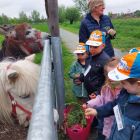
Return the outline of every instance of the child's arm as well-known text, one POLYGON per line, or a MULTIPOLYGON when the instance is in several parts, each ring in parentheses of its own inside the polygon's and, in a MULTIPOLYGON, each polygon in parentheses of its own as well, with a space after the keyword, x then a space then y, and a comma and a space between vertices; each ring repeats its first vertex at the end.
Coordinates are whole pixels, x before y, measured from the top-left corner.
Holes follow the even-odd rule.
POLYGON ((88 101, 87 103, 89 107, 96 107, 103 106, 104 105, 106 100, 106 96, 109 94, 108 91, 108 87, 107 86, 103 86, 101 90, 100 95, 96 96, 96 98, 88 101))
POLYGON ((103 106, 95 108, 96 109, 91 108, 87 108, 85 111, 85 115, 87 116, 91 115, 96 116, 100 118, 100 117, 104 117, 102 118, 110 116, 114 114, 113 109, 113 108, 116 104, 116 100, 112 102, 109 102, 103 106))
POLYGON ((102 95, 98 95, 98 97, 97 95, 95 99, 92 99, 87 102, 87 106, 92 107, 98 107, 103 105, 103 99, 102 95))
POLYGON ((76 70, 76 68, 75 61, 71 66, 69 73, 68 73, 70 78, 75 79, 76 77, 76 73, 77 75, 76 70))
POLYGON ((73 82, 78 85, 82 83, 81 82, 79 79, 80 75, 81 74, 77 72, 76 67, 76 62, 74 62, 71 67, 70 69, 69 76, 72 80, 73 78, 73 82))

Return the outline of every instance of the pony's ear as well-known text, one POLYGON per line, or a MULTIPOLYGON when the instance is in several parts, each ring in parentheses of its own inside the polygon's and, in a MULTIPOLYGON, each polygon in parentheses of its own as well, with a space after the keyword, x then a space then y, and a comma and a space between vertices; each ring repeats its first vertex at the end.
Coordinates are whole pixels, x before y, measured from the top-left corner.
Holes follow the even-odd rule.
POLYGON ((16 70, 9 69, 7 73, 7 76, 9 80, 14 80, 19 77, 17 76, 19 75, 16 70))
POLYGON ((36 54, 32 54, 32 55, 25 57, 25 60, 30 60, 28 61, 34 62, 34 61, 36 54))

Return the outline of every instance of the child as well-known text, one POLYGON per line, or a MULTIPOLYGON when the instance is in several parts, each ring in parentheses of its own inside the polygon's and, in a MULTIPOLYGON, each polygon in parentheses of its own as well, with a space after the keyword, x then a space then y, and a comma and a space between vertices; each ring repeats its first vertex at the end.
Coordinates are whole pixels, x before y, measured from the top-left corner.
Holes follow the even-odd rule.
MULTIPOLYGON (((120 92, 121 87, 120 82, 115 82, 111 81, 107 78, 107 74, 106 76, 106 80, 105 84, 102 88, 101 91, 101 95, 96 96, 96 98, 91 100, 87 102, 87 106, 90 107, 96 107, 101 106, 107 103, 108 102, 112 101, 118 97, 118 95, 120 92)), ((104 136, 105 136, 107 140, 108 139, 110 135, 112 124, 113 124, 114 116, 111 116, 104 119, 104 121, 103 132, 102 132, 104 136)), ((107 73, 116 67, 119 62, 119 59, 114 57, 115 58, 111 58, 104 67, 105 74, 106 73, 107 73)), ((83 107, 86 108, 86 107, 85 103, 83 107)))
POLYGON ((111 134, 109 140, 139 140, 140 138, 140 89, 140 52, 134 52, 129 54, 128 54, 123 57, 116 68, 108 73, 109 78, 114 81, 121 81, 123 88, 120 93, 117 99, 112 102, 110 102, 103 106, 99 107, 95 109, 91 108, 89 108, 85 110, 85 116, 92 115, 99 117, 107 117, 114 114, 115 116, 115 121, 112 128, 111 134))
POLYGON ((85 69, 85 60, 87 56, 86 49, 85 50, 84 44, 80 44, 79 42, 79 45, 74 52, 77 56, 77 61, 72 64, 69 74, 70 78, 74 79, 73 80, 73 86, 72 90, 74 94, 79 102, 83 103, 87 101, 87 92, 85 88, 84 89, 84 85, 79 79, 79 77, 81 73, 84 73, 85 69))
MULTIPOLYGON (((86 70, 86 73, 88 74, 81 74, 80 77, 80 81, 84 82, 85 87, 88 93, 88 96, 91 98, 95 98, 97 94, 98 95, 100 94, 100 90, 105 81, 104 70, 104 66, 106 63, 110 58, 103 50, 105 47, 105 33, 99 30, 96 30, 91 33, 90 37, 86 43, 86 45, 89 45, 89 50, 90 54, 88 58, 86 60, 86 69, 89 69, 88 71, 86 70)), ((104 140, 104 136, 102 136, 103 120, 99 122, 99 124, 96 118, 91 126, 94 127, 98 125, 98 129, 101 134, 100 136, 98 135, 99 138, 103 140, 104 140)))
POLYGON ((84 84, 89 96, 92 98, 92 94, 94 96, 99 94, 100 92, 101 87, 104 83, 105 79, 104 72, 104 66, 105 64, 109 59, 110 58, 103 50, 105 46, 105 33, 98 30, 96 30, 91 33, 90 37, 86 43, 86 45, 89 45, 90 56, 86 59, 86 68, 91 67, 89 71, 88 73, 87 71, 87 75, 81 74, 80 76, 80 80, 85 83, 84 84))

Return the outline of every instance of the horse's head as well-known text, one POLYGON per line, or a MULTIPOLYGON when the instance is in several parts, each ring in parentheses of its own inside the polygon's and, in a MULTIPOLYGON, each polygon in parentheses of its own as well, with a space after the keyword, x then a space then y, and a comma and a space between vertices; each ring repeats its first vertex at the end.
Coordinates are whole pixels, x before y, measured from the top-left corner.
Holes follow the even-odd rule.
POLYGON ((31 28, 31 26, 30 25, 26 23, 21 23, 23 24, 11 25, 6 25, 0 26, 0 34, 4 35, 6 38, 12 38, 16 39, 21 40, 25 39, 26 33, 27 30, 31 28))
POLYGON ((43 49, 44 44, 44 40, 50 38, 49 34, 44 32, 42 32, 33 28, 28 24, 26 23, 22 23, 24 24, 13 25, 15 26, 9 27, 9 28, 5 26, 5 27, 0 26, 0 33, 4 35, 5 35, 5 40, 3 44, 4 48, 3 46, 4 49, 3 49, 5 56, 11 56, 17 58, 19 57, 22 58, 26 56, 31 55, 31 54, 41 52, 43 49))
MULTIPOLYGON (((16 101, 20 103, 20 105, 31 111, 32 109, 34 98, 35 93, 36 93, 40 70, 40 66, 36 64, 33 63, 35 55, 34 54, 30 56, 29 56, 22 60, 14 61, 16 60, 7 59, 1 62, 0 65, 0 117, 1 121, 3 119, 7 121, 7 122, 11 122, 12 103, 10 99, 9 93, 13 96, 16 101), (29 98, 24 98, 27 97, 29 98)), ((17 116, 20 124, 24 124, 25 126, 26 119, 26 117, 29 115, 22 110, 18 108, 17 109, 17 116)))
POLYGON ((0 63, 0 70, 3 75, 5 75, 3 79, 2 79, 5 84, 5 88, 6 92, 11 92, 13 94, 20 96, 28 96, 28 95, 36 93, 37 84, 38 80, 40 67, 36 64, 33 63, 33 60, 35 56, 34 54, 30 56, 29 56, 22 60, 14 61, 6 61, 6 60, 0 63))

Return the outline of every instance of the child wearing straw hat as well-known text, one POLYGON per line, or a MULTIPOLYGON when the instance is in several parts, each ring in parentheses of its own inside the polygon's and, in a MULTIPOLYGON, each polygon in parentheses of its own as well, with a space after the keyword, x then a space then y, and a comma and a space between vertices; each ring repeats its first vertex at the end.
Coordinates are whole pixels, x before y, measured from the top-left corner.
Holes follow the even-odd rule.
POLYGON ((79 43, 79 44, 75 51, 74 50, 74 55, 75 53, 77 55, 77 59, 71 66, 69 74, 70 78, 73 79, 73 85, 72 90, 74 94, 78 101, 78 102, 83 103, 87 101, 87 92, 85 88, 84 87, 83 81, 82 83, 79 79, 81 73, 84 73, 85 69, 85 60, 87 57, 86 49, 85 48, 85 44, 81 43, 79 43))

